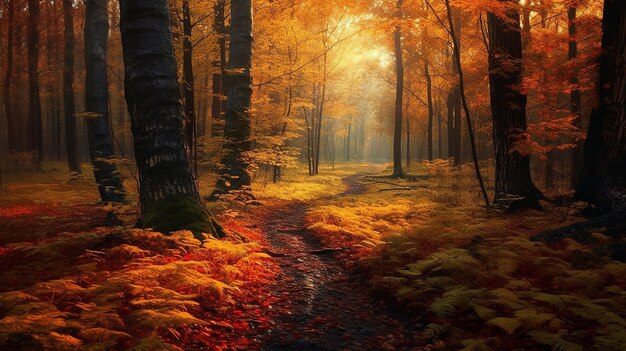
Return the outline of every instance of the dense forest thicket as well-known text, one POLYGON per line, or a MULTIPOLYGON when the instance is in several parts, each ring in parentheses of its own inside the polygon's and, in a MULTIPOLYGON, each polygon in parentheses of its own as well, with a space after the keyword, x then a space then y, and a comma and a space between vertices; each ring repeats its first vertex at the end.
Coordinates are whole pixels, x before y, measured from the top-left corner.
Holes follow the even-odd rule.
POLYGON ((615 0, 0 0, 0 282, 0 350, 76 349, 189 350, 622 350, 626 342, 626 75, 626 1, 615 0))

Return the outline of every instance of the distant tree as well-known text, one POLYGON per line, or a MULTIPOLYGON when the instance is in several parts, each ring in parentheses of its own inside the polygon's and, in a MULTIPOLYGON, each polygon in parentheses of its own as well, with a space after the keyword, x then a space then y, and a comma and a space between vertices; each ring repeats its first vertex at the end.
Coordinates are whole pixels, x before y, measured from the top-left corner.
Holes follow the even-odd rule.
POLYGON ((428 160, 433 161, 433 122, 434 115, 433 104, 432 85, 432 81, 431 76, 429 70, 429 62, 425 62, 424 67, 424 75, 427 81, 427 92, 428 114, 428 128, 427 132, 428 146, 428 160))
POLYGON ((217 72, 213 73, 212 84, 211 125, 211 137, 224 137, 224 100, 225 90, 224 81, 226 73, 226 60, 227 34, 225 20, 225 16, 226 4, 225 0, 217 0, 214 6, 214 19, 213 28, 218 36, 218 42, 219 60, 215 60, 213 63, 214 68, 217 68, 217 72))
POLYGON ((515 144, 525 137, 527 127, 526 116, 526 108, 527 98, 521 90, 522 76, 522 43, 519 13, 516 8, 518 2, 514 0, 498 0, 497 2, 505 8, 503 13, 489 12, 488 17, 489 59, 489 74, 492 116, 493 120, 493 134, 496 159, 496 193, 494 203, 507 207, 537 207, 539 199, 542 195, 533 182, 530 175, 530 155, 523 154, 515 149, 515 144))
POLYGON ((252 7, 251 0, 231 0, 231 33, 230 40, 227 78, 227 100, 226 104, 224 137, 226 138, 224 146, 225 155, 222 160, 223 167, 213 195, 223 194, 233 190, 243 190, 252 183, 247 169, 248 163, 245 159, 245 153, 250 150, 251 145, 250 138, 251 129, 250 110, 250 105, 252 90, 251 68, 252 48, 252 7))
POLYGON ((107 56, 109 27, 108 10, 108 0, 85 0, 85 25, 84 29, 86 78, 85 83, 85 107, 86 111, 89 142, 89 148, 94 174, 102 201, 107 202, 125 202, 125 193, 121 178, 113 159, 114 151, 109 120, 109 88, 107 76, 107 56))
POLYGON ((74 172, 81 173, 81 168, 77 153, 78 149, 77 126, 75 112, 74 81, 74 55, 75 55, 74 14, 73 0, 63 0, 64 28, 64 55, 63 78, 63 94, 65 137, 65 141, 68 165, 70 170, 74 172))
POLYGON ((605 213, 626 209, 626 97, 624 93, 626 89, 626 70, 624 70, 624 58, 626 54, 626 2, 621 0, 605 0, 604 5, 602 49, 598 86, 598 105, 592 112, 584 153, 584 164, 576 194, 577 198, 594 204, 600 212, 605 213))
MULTIPOLYGON (((569 36, 568 49, 568 60, 572 61, 576 59, 578 55, 578 40, 576 37, 578 33, 577 24, 577 11, 576 2, 573 2, 568 9, 568 32, 569 36)), ((575 116, 574 125, 580 129, 582 129, 581 109, 581 103, 582 99, 581 92, 578 87, 579 82, 578 73, 574 71, 569 79, 574 88, 570 91, 570 107, 571 113, 575 116)), ((583 148, 584 144, 582 140, 579 140, 576 147, 572 151, 572 156, 571 175, 573 188, 577 185, 580 179, 580 175, 583 164, 582 165, 583 155, 583 148)))
POLYGON ((131 120, 137 165, 139 171, 141 215, 140 226, 151 227, 159 231, 166 232, 183 229, 206 233, 218 237, 224 234, 221 228, 206 207, 199 194, 195 178, 189 161, 190 157, 184 130, 183 107, 180 102, 181 97, 177 79, 177 71, 171 32, 170 12, 167 0, 120 0, 122 38, 125 68, 125 86, 126 98, 131 120))
POLYGON ((39 70, 38 69, 40 46, 39 19, 40 19, 40 0, 28 0, 28 32, 27 36, 28 56, 29 104, 27 130, 29 133, 27 140, 28 150, 34 152, 34 164, 38 170, 43 159, 43 138, 42 119, 40 95, 39 70))
MULTIPOLYGON (((395 26, 394 33, 394 47, 396 67, 396 92, 395 105, 394 126, 393 149, 393 177, 403 177, 404 173, 402 167, 402 148, 401 144, 402 138, 403 116, 404 75, 404 67, 402 49, 402 34, 400 25, 399 24, 395 26)), ((403 18, 402 11, 403 0, 397 0, 396 8, 397 14, 396 14, 399 19, 403 18)))
POLYGON ((17 122, 14 115, 11 89, 13 80, 14 62, 13 55, 15 32, 15 7, 14 0, 8 0, 6 4, 7 30, 7 42, 6 49, 7 53, 6 66, 3 89, 3 95, 4 105, 7 122, 7 132, 9 152, 15 152, 19 151, 17 122))

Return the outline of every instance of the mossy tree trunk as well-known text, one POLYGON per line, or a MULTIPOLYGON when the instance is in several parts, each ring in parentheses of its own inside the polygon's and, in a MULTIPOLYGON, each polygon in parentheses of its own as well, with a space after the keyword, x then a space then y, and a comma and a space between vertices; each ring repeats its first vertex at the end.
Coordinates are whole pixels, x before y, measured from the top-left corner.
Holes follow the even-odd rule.
POLYGON ((200 198, 195 178, 189 162, 190 157, 185 134, 183 112, 179 87, 177 81, 177 70, 171 31, 170 12, 167 0, 122 0, 120 4, 121 14, 121 26, 125 71, 125 94, 129 110, 134 141, 136 161, 139 173, 141 214, 140 225, 164 232, 187 229, 197 233, 207 233, 217 237, 222 236, 223 232, 200 198))
POLYGON ((87 0, 85 4, 85 24, 84 28, 86 77, 85 84, 85 105, 87 121, 90 157, 93 166, 93 170, 101 198, 103 202, 125 202, 125 193, 121 178, 113 158, 114 151, 109 121, 109 90, 107 75, 107 56, 109 25, 108 18, 108 0, 87 0))
POLYGON ((228 64, 228 70, 226 76, 226 92, 227 98, 225 110, 225 127, 224 131, 225 141, 224 148, 225 154, 222 160, 223 167, 213 195, 225 194, 230 191, 248 191, 251 181, 247 168, 248 164, 245 153, 251 149, 250 135, 251 131, 250 105, 252 90, 251 65, 252 51, 252 5, 251 0, 231 0, 231 29, 228 64))

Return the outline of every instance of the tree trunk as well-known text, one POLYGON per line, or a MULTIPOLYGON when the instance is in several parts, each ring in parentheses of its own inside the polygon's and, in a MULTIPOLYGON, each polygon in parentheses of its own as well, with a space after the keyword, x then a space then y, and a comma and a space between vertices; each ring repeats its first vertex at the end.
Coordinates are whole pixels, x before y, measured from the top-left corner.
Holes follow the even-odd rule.
POLYGON ((34 164, 36 169, 40 169, 43 158, 43 140, 42 119, 40 95, 40 86, 38 73, 38 65, 40 48, 39 45, 39 30, 38 26, 40 14, 40 7, 39 0, 28 0, 28 7, 29 11, 28 22, 28 69, 29 91, 29 104, 27 130, 30 135, 28 139, 28 150, 34 152, 34 164))
POLYGON ((209 233, 215 236, 222 236, 223 232, 200 198, 196 182, 189 161, 189 152, 185 138, 183 115, 183 108, 180 103, 180 92, 177 80, 177 72, 171 30, 170 13, 167 0, 120 0, 121 17, 120 26, 122 35, 125 69, 125 94, 131 120, 137 165, 139 173, 141 214, 140 225, 164 232, 185 229, 191 230, 195 233, 209 233))
POLYGON ((74 83, 74 56, 75 40, 74 35, 73 0, 63 0, 64 28, 64 40, 65 44, 64 49, 63 86, 63 95, 64 113, 65 141, 68 165, 70 170, 74 172, 81 173, 81 169, 80 162, 78 158, 78 145, 76 121, 75 110, 75 100, 73 87, 74 83))
POLYGON ((450 159, 454 157, 455 144, 454 133, 454 115, 455 103, 456 99, 454 93, 454 89, 451 89, 448 94, 446 99, 447 117, 447 157, 450 159))
POLYGON ((192 27, 189 0, 183 0, 182 8, 183 10, 183 71, 184 96, 186 137, 190 152, 192 156, 195 171, 197 176, 197 161, 194 156, 195 155, 196 133, 195 92, 192 57, 193 53, 193 48, 191 39, 192 35, 192 27))
POLYGON ((439 97, 435 100, 437 101, 436 105, 438 120, 438 155, 439 159, 443 159, 443 153, 442 146, 443 148, 442 139, 442 120, 443 118, 441 114, 441 101, 439 97))
POLYGON ((527 128, 525 111, 527 99, 521 90, 522 76, 522 48, 519 13, 514 8, 517 2, 513 0, 498 0, 503 5, 510 6, 505 13, 507 18, 501 18, 493 13, 488 13, 488 26, 490 50, 489 55, 489 71, 491 103, 493 119, 493 132, 496 160, 496 193, 494 202, 505 207, 515 208, 522 207, 537 207, 539 198, 543 196, 535 186, 530 176, 530 157, 514 150, 515 143, 522 141, 527 128))
POLYGON ((7 58, 4 82, 4 90, 3 95, 6 118, 7 118, 7 132, 9 152, 13 153, 20 151, 18 143, 18 137, 19 133, 17 129, 17 125, 12 107, 13 107, 11 93, 13 66, 14 33, 15 29, 15 11, 14 0, 9 0, 7 3, 7 58))
MULTIPOLYGON (((465 93, 465 83, 461 62, 460 44, 457 37, 457 33, 461 34, 455 30, 455 26, 452 15, 449 0, 445 0, 449 27, 452 40, 455 59, 459 82, 458 88, 465 115, 470 144, 472 153, 475 174, 487 209, 490 209, 490 204, 486 189, 480 169, 474 135, 473 125, 465 93)), ((461 142, 459 137, 457 143, 461 142)))
POLYGON ((576 194, 577 199, 590 202, 595 205, 599 212, 606 213, 626 210, 626 136, 624 132, 626 128, 626 97, 624 93, 626 89, 626 71, 624 67, 624 57, 626 53, 626 2, 619 0, 606 0, 604 4, 603 31, 602 46, 603 50, 600 60, 600 68, 598 85, 599 105, 592 111, 586 143, 584 150, 584 164, 576 194))
POLYGON ((407 115, 406 122, 406 149, 406 153, 405 157, 406 161, 406 165, 407 169, 410 167, 411 163, 411 132, 410 127, 411 129, 410 120, 410 119, 407 115))
POLYGON ((121 178, 113 159, 113 147, 109 122, 109 98, 107 72, 107 55, 109 24, 108 19, 108 0, 87 0, 85 4, 85 65, 86 69, 85 92, 85 108, 88 115, 87 120, 90 158, 94 169, 94 174, 102 201, 107 202, 125 202, 125 193, 121 178))
POLYGON ((351 135, 352 123, 352 117, 349 118, 349 119, 347 135, 346 142, 346 160, 349 162, 351 160, 350 153, 351 135))
MULTIPOLYGON (((402 142, 403 110, 404 70, 402 48, 402 39, 400 26, 399 25, 395 27, 394 34, 394 43, 396 67, 396 89, 395 112, 395 118, 393 146, 393 177, 403 177, 404 173, 402 167, 401 152, 402 154, 401 140, 402 142)), ((402 19, 402 8, 403 0, 397 0, 396 9, 398 18, 402 19)))
MULTIPOLYGON (((577 86, 579 82, 577 73, 577 69, 572 67, 572 74, 570 81, 573 87, 570 93, 570 108, 571 112, 575 117, 573 124, 577 127, 582 130, 581 107, 581 93, 577 86)), ((578 57, 577 39, 577 22, 576 24, 577 11, 577 7, 570 7, 568 10, 568 17, 569 41, 568 60, 573 61, 578 57)), ((580 176, 583 165, 583 152, 584 142, 582 139, 577 141, 577 145, 572 151, 571 180, 573 189, 577 186, 580 180, 580 176)))
POLYGON ((225 0, 217 0, 214 9, 215 15, 214 24, 214 28, 218 36, 219 55, 220 59, 213 64, 220 71, 213 74, 212 85, 211 124, 211 133, 212 137, 224 137, 224 100, 225 90, 224 81, 226 69, 226 44, 227 36, 225 22, 225 0))
POLYGON ((248 190, 251 180, 247 169, 248 165, 245 153, 249 151, 251 146, 250 139, 251 124, 249 111, 252 91, 252 79, 250 74, 252 49, 252 9, 251 0, 231 0, 231 31, 227 80, 227 100, 225 114, 225 124, 224 135, 226 139, 224 147, 225 155, 222 161, 223 166, 222 174, 217 183, 214 195, 224 194, 233 190, 248 190))
MULTIPOLYGON (((462 150, 462 127, 461 104, 461 93, 459 84, 455 84, 453 91, 454 101, 453 99, 454 107, 454 163, 456 166, 461 165, 463 161, 462 150)), ((461 46, 460 40, 461 36, 461 21, 460 14, 457 13, 456 15, 452 15, 454 19, 452 23, 454 27, 454 36, 457 42, 453 48, 453 52, 458 51, 460 54, 461 46)), ((460 62, 456 62, 459 58, 454 54, 453 61, 453 72, 458 78, 459 72, 460 62)))
POLYGON ((428 110, 428 160, 433 162, 433 119, 434 113, 433 109, 432 86, 432 80, 429 71, 429 64, 427 61, 424 66, 424 72, 427 82, 427 88, 428 110))

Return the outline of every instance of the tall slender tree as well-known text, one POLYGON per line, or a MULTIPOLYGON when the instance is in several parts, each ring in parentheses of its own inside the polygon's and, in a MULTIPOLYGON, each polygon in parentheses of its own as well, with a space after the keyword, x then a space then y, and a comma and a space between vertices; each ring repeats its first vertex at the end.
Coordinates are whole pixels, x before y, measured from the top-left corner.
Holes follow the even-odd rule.
POLYGON ((15 22, 15 5, 14 0, 8 0, 6 5, 7 27, 7 45, 6 47, 7 55, 3 94, 4 105, 7 122, 8 142, 9 152, 19 152, 17 123, 13 111, 11 88, 13 79, 13 69, 14 60, 13 58, 15 22))
POLYGON ((429 62, 425 62, 424 67, 424 74, 426 78, 427 84, 427 92, 428 114, 428 129, 427 133, 428 143, 428 160, 433 162, 433 119, 434 115, 433 106, 432 85, 432 81, 431 76, 429 70, 429 62))
POLYGON ((520 207, 536 207, 541 196, 541 192, 535 186, 530 175, 530 157, 515 150, 515 142, 521 142, 527 129, 526 114, 526 107, 527 99, 521 89, 522 77, 522 44, 520 22, 520 17, 516 7, 518 2, 514 0, 498 0, 499 4, 505 8, 504 15, 491 12, 488 15, 489 58, 489 75, 491 104, 493 123, 493 132, 496 160, 496 193, 494 202, 499 205, 513 209, 520 207))
MULTIPOLYGON (((400 24, 399 24, 395 26, 394 33, 394 47, 396 67, 396 94, 395 107, 394 126, 393 149, 393 177, 403 177, 404 173, 402 167, 402 148, 401 144, 402 140, 403 114, 404 75, 404 66, 403 59, 402 36, 400 24)), ((401 20, 403 16, 402 12, 403 0, 397 0, 396 6, 397 18, 401 20)))
POLYGON ((214 11, 215 15, 213 24, 214 29, 218 36, 218 52, 219 60, 214 61, 214 67, 217 71, 213 73, 212 82, 211 124, 211 137, 222 137, 224 134, 224 99, 225 91, 224 80, 226 73, 226 49, 227 45, 226 18, 226 0, 217 0, 214 6, 214 11))
POLYGON ((84 29, 86 77, 85 84, 85 106, 86 112, 90 155, 94 174, 102 201, 107 202, 125 202, 125 193, 121 178, 113 159, 114 151, 109 120, 109 90, 107 75, 107 56, 109 27, 108 10, 109 0, 85 0, 85 25, 84 29))
POLYGON ((624 58, 626 54, 626 2, 621 0, 605 0, 604 5, 602 48, 598 86, 599 105, 592 111, 584 153, 584 165, 576 194, 577 198, 594 204, 600 212, 606 213, 626 210, 626 95, 626 70, 624 70, 624 58))
POLYGON ((190 0, 183 0, 182 6, 183 14, 183 75, 184 97, 186 132, 187 140, 192 158, 194 161, 194 167, 198 167, 195 159, 196 122, 195 99, 195 88, 193 64, 192 26, 190 4, 190 0))
POLYGON ((251 66, 252 50, 252 7, 251 0, 231 0, 231 28, 227 80, 227 98, 225 114, 225 124, 224 135, 226 139, 224 146, 225 154, 221 162, 224 166, 213 195, 223 194, 232 190, 246 190, 251 181, 247 168, 248 164, 245 153, 250 150, 251 145, 250 138, 251 121, 249 112, 252 90, 251 66))
POLYGON ((28 138, 28 150, 34 152, 34 163, 36 168, 39 169, 43 158, 43 141, 42 118, 40 94, 39 72, 38 68, 40 49, 40 36, 39 29, 40 7, 40 0, 28 0, 28 37, 27 41, 28 49, 28 70, 29 92, 29 102, 27 130, 30 134, 28 138))
POLYGON ((183 107, 180 102, 180 92, 177 80, 177 70, 171 31, 170 12, 167 0, 120 0, 122 41, 125 69, 125 95, 130 115, 135 149, 135 156, 139 173, 141 216, 139 226, 150 227, 163 232, 185 229, 221 237, 224 233, 200 197, 195 178, 189 161, 190 157, 185 136, 183 116, 183 107))
POLYGON ((63 94, 64 116, 65 141, 68 165, 70 170, 74 172, 81 173, 81 168, 78 156, 78 149, 77 126, 75 112, 74 79, 74 54, 75 56, 74 13, 73 0, 63 0, 64 30, 64 55, 63 78, 63 94))
MULTIPOLYGON (((578 87, 579 82, 577 69, 572 69, 570 80, 572 87, 570 94, 570 108, 571 112, 575 117, 573 124, 580 129, 582 129, 581 108, 582 94, 578 87)), ((568 9, 568 32, 569 36, 568 57, 569 62, 575 61, 578 55, 577 22, 577 9, 575 0, 568 9)), ((580 173, 583 166, 583 150, 584 142, 579 140, 576 147, 572 151, 572 161, 571 170, 572 188, 576 187, 580 179, 580 173)))

